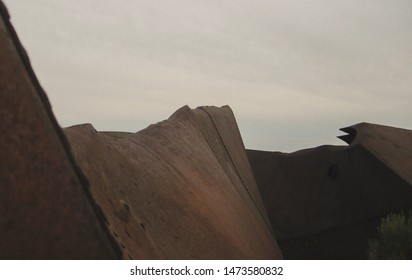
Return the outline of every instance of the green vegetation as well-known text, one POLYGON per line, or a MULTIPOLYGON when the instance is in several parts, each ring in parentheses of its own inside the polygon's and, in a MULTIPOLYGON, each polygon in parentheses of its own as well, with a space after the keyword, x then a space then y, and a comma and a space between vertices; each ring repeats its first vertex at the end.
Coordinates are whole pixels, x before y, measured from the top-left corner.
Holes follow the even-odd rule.
POLYGON ((368 255, 369 259, 386 259, 390 260, 403 259, 412 259, 412 212, 410 211, 407 213, 402 212, 399 214, 390 214, 382 219, 379 227, 378 228, 378 237, 369 241, 369 248, 368 255))

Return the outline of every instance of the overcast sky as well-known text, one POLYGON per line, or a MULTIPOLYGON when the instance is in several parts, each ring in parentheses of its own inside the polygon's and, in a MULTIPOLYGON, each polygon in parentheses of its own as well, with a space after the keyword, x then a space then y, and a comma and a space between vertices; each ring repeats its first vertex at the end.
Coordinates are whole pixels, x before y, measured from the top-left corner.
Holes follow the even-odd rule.
POLYGON ((365 121, 412 129, 412 0, 348 0, 344 1, 318 0, 256 0, 252 1, 232 0, 86 0, 78 1, 56 0, 4 0, 20 38, 28 52, 39 80, 45 89, 61 127, 82 123, 91 123, 99 130, 137 131, 168 117, 176 110, 186 104, 193 108, 202 105, 229 105, 235 113, 246 147, 256 149, 288 151, 328 144, 344 144, 335 138, 339 133, 339 128, 365 121))

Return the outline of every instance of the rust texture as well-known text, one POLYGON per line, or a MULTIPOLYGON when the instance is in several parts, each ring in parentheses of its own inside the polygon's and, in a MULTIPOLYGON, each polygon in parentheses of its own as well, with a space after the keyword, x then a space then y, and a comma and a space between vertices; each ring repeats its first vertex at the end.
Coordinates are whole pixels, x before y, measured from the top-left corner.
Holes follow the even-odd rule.
POLYGON ((0 159, 0 259, 111 259, 120 257, 120 252, 103 224, 103 217, 99 214, 98 207, 88 194, 87 183, 74 163, 65 137, 55 119, 46 96, 34 74, 27 56, 10 22, 6 7, 1 2, 0 37, 0 159))
POLYGON ((102 208, 108 219, 108 225, 123 249, 125 257, 141 259, 274 259, 281 258, 281 253, 273 236, 247 157, 231 108, 203 107, 193 110, 186 106, 175 113, 167 120, 151 126, 137 133, 123 134, 97 132, 91 125, 74 126, 65 130, 76 158, 89 180, 93 195, 102 208))
POLYGON ((272 226, 285 258, 338 259, 360 259, 366 257, 367 239, 374 235, 379 218, 390 213, 412 208, 412 147, 412 131, 408 130, 367 123, 361 123, 341 130, 350 134, 339 138, 349 142, 350 146, 325 146, 288 153, 258 151, 248 150, 248 155, 272 226))

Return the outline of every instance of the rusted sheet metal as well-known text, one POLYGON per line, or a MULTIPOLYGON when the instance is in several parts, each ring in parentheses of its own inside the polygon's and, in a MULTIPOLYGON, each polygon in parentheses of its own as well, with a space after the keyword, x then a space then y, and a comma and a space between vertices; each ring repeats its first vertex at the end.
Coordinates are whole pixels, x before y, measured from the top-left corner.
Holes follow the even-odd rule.
POLYGON ((339 138, 349 142, 350 146, 322 146, 290 153, 255 151, 249 150, 248 154, 273 230, 286 258, 305 258, 309 256, 313 258, 359 258, 366 257, 367 245, 367 234, 373 234, 378 218, 392 212, 397 212, 412 208, 412 178, 411 174, 412 158, 412 131, 403 129, 365 123, 361 123, 341 130, 349 134, 339 138), (358 244, 350 250, 339 244, 358 244), (288 250, 293 247, 292 255, 288 250), (288 243, 287 247, 281 246, 288 243))
POLYGON ((151 126, 136 133, 126 134, 97 132, 91 125, 82 125, 65 129, 76 159, 90 181, 91 191, 97 202, 101 205, 113 234, 123 249, 124 257, 143 259, 274 259, 281 258, 281 253, 272 234, 233 114, 229 108, 203 107, 193 110, 186 106, 180 109, 167 120, 151 126))
POLYGON ((120 257, 120 251, 105 227, 98 205, 91 199, 86 181, 74 162, 65 137, 54 117, 46 95, 42 89, 32 69, 28 58, 9 20, 9 16, 4 5, 0 1, 0 133, 0 259, 111 259, 120 257))

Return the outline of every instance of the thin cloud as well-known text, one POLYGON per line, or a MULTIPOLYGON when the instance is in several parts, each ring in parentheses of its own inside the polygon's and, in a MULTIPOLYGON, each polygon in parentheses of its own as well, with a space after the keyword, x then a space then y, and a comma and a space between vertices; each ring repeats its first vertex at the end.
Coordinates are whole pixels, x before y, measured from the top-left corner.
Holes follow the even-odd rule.
POLYGON ((61 0, 42 0, 32 1, 6 0, 14 24, 29 54, 39 78, 50 98, 56 115, 61 125, 66 126, 78 123, 91 122, 99 129, 136 131, 165 118, 183 105, 230 105, 236 114, 246 146, 253 148, 289 151, 328 143, 337 144, 335 137, 340 127, 363 121, 368 121, 409 128, 412 112, 407 105, 412 103, 411 87, 412 37, 410 30, 412 2, 406 0, 388 1, 275 1, 183 1, 86 0, 74 3, 61 0))

